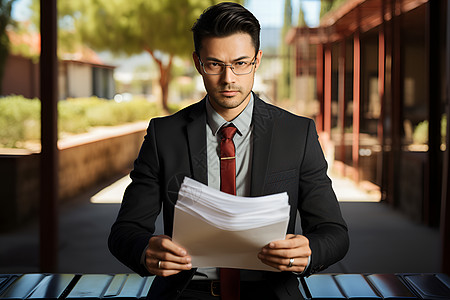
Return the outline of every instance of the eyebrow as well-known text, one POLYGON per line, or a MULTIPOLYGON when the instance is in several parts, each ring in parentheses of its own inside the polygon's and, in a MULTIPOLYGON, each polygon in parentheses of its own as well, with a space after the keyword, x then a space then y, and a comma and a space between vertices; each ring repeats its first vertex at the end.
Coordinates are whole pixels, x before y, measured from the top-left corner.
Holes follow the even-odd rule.
MULTIPOLYGON (((252 57, 246 56, 242 56, 233 60, 232 61, 234 62, 239 61, 245 59, 249 59, 252 57)), ((212 57, 207 57, 206 60, 211 61, 219 62, 224 63, 224 62, 216 58, 212 57)))

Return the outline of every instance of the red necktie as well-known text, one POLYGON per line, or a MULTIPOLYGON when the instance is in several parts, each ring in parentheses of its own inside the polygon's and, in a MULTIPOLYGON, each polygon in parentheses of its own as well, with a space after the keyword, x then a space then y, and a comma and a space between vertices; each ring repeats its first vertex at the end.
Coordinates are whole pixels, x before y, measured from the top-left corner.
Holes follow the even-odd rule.
MULTIPOLYGON (((220 150, 220 161, 221 159, 220 167, 221 183, 220 187, 221 191, 231 194, 236 195, 236 168, 235 147, 232 139, 237 130, 234 126, 223 127, 220 131, 221 137, 222 135, 220 150)), ((221 300, 234 300, 239 299, 240 289, 240 274, 238 269, 222 268, 221 267, 220 272, 221 300)))

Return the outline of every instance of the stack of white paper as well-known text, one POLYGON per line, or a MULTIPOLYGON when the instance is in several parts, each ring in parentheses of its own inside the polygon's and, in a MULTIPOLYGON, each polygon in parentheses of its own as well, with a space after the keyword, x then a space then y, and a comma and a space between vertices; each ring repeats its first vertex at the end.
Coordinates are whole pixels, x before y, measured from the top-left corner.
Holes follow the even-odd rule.
POLYGON ((262 263, 257 257, 262 247, 272 241, 284 239, 289 219, 288 193, 283 193, 260 197, 243 197, 235 196, 221 192, 189 178, 185 178, 179 192, 178 199, 175 209, 173 236, 174 241, 184 247, 192 258, 193 267, 224 267, 275 271, 277 270, 262 263))

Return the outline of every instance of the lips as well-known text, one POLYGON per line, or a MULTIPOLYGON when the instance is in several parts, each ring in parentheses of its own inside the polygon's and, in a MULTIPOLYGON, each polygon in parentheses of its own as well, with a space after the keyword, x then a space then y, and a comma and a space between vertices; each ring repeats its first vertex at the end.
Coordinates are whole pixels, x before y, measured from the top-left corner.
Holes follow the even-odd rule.
POLYGON ((220 91, 220 95, 221 94, 224 96, 228 97, 232 97, 238 94, 239 92, 240 91, 232 90, 222 90, 224 91, 220 91))

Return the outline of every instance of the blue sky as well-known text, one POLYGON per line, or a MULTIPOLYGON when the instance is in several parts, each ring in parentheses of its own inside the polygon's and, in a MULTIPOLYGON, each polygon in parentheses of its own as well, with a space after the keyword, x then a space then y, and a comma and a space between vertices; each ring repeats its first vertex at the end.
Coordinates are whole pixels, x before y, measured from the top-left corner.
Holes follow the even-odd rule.
MULTIPOLYGON (((246 7, 253 13, 260 22, 262 27, 282 27, 284 15, 284 0, 246 0, 245 3, 246 7)), ((296 26, 300 3, 302 5, 306 21, 309 26, 314 27, 318 25, 318 22, 320 10, 320 0, 291 0, 291 3, 293 11, 293 18, 294 24, 296 26)))
POLYGON ((32 1, 28 0, 16 0, 13 4, 12 11, 12 15, 13 19, 22 21, 28 19, 30 13, 28 9, 27 8, 29 4, 32 1))
MULTIPOLYGON (((259 20, 262 27, 281 27, 283 23, 284 12, 284 0, 245 0, 246 6, 259 20)), ((307 24, 312 27, 317 26, 320 7, 320 0, 291 0, 293 11, 294 24, 296 24, 300 3, 301 1, 303 7, 307 24)), ((23 20, 27 19, 30 13, 27 7, 30 0, 16 0, 13 7, 12 15, 15 20, 23 20)))

